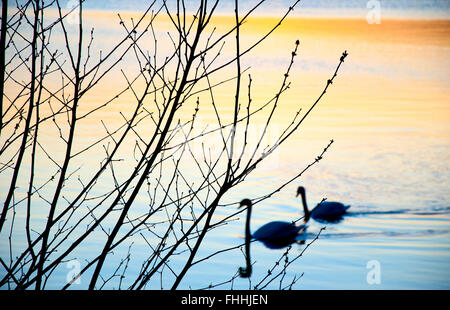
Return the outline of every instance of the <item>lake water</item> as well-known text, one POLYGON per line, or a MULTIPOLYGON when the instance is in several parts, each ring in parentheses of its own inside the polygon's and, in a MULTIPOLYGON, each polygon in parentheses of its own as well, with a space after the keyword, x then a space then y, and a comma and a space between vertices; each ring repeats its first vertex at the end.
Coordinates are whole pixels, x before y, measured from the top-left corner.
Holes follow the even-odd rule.
MULTIPOLYGON (((254 87, 252 91, 255 103, 271 97, 279 87, 296 38, 301 40, 299 52, 290 76, 293 83, 290 90, 284 95, 269 136, 279 134, 300 107, 305 112, 320 93, 333 72, 343 51, 347 50, 349 55, 331 88, 323 99, 301 126, 299 131, 242 184, 228 194, 217 211, 217 219, 233 214, 237 208, 226 204, 245 198, 260 197, 295 175, 310 163, 333 138, 333 143, 322 161, 312 167, 300 178, 272 197, 254 206, 251 226, 253 231, 265 223, 274 220, 291 221, 302 216, 301 201, 295 197, 297 185, 305 186, 309 208, 313 207, 323 198, 351 205, 347 215, 340 223, 320 223, 311 219, 302 244, 293 244, 288 253, 290 259, 296 258, 326 225, 320 235, 288 269, 280 285, 280 277, 266 287, 274 289, 285 286, 298 277, 293 289, 450 289, 450 96, 449 85, 450 20, 446 19, 382 19, 380 24, 369 24, 363 17, 347 19, 317 18, 290 19, 251 55, 243 58, 243 67, 250 66, 254 87), (370 277, 376 272, 376 282, 370 277)), ((193 267, 178 288, 202 288, 239 289, 254 288, 287 249, 270 250, 258 242, 252 242, 251 247, 253 274, 250 280, 238 278, 228 282, 245 263, 241 248, 225 252, 193 267)), ((245 215, 241 213, 226 225, 214 229, 207 236, 196 258, 201 259, 221 249, 234 247, 243 243, 245 215)), ((97 128, 102 128, 99 119, 108 120, 112 124, 119 118, 118 111, 125 111, 128 97, 80 127, 82 141, 89 141, 97 128)), ((93 12, 90 22, 96 25, 98 45, 108 46, 108 22, 115 14, 93 12)), ((248 44, 276 20, 269 18, 253 19, 243 30, 243 45, 248 44)), ((130 274, 139 270, 145 245, 142 240, 133 245, 133 259, 128 270, 130 274)), ((225 112, 230 109, 233 93, 227 87, 218 91, 216 100, 225 112)), ((102 233, 99 238, 90 240, 75 256, 83 265, 83 255, 87 255, 101 243, 102 233)), ((58 288, 65 280, 67 269, 59 268, 47 287, 58 288)), ((100 103, 104 93, 112 94, 116 81, 112 81, 102 92, 96 91, 89 100, 100 103)), ((3 234, 0 249, 1 257, 8 257, 9 246, 3 234)), ((180 266, 186 258, 182 252, 173 258, 173 266, 180 266)), ((202 125, 206 127, 214 116, 209 112, 202 116, 202 125)), ((146 209, 146 195, 138 198, 136 208, 146 209)), ((9 180, 2 176, 1 189, 7 188, 9 180)), ((115 266, 106 263, 104 270, 107 275, 115 266)), ((68 195, 77 191, 76 185, 68 186, 68 195)), ((157 281, 146 287, 159 289, 161 284, 157 281)), ((82 279, 81 284, 73 288, 85 288, 88 283, 82 279)), ((229 18, 221 17, 216 24, 229 22, 229 18)), ((169 272, 164 279, 170 283, 173 279, 169 272)), ((36 221, 47 215, 38 211, 36 221)), ((55 173, 42 166, 43 174, 55 173)), ((50 129, 44 138, 51 142, 50 129)), ((18 219, 25 217, 18 209, 18 219)), ((16 238, 25 238, 19 232, 16 238)), ((128 245, 120 251, 126 252, 128 245)))

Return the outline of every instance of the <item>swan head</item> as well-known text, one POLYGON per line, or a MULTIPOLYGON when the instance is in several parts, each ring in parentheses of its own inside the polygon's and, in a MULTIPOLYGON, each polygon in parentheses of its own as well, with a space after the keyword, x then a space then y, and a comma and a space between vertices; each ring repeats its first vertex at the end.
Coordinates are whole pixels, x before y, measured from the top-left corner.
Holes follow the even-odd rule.
POLYGON ((250 199, 243 199, 240 203, 239 208, 244 207, 242 206, 246 206, 248 207, 252 206, 252 203, 250 199))
POLYGON ((297 198, 299 195, 304 195, 305 193, 305 188, 303 186, 299 186, 297 190, 297 196, 296 194, 297 198))

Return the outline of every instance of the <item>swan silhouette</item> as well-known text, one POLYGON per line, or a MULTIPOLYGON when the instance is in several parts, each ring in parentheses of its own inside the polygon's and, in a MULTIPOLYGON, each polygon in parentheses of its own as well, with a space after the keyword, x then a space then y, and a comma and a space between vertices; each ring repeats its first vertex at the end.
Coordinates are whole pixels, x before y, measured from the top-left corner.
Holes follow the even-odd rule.
POLYGON ((349 205, 345 205, 339 202, 334 202, 324 201, 314 208, 313 210, 309 211, 307 206, 305 189, 303 186, 299 186, 297 190, 297 197, 301 195, 305 216, 305 224, 311 216, 314 220, 332 222, 339 221, 346 212, 350 207, 349 205))
POLYGON ((245 241, 246 263, 246 267, 240 267, 239 272, 241 277, 248 277, 251 275, 252 269, 250 257, 250 243, 252 239, 260 241, 267 247, 273 249, 282 248, 296 241, 297 236, 305 231, 307 226, 303 225, 296 226, 295 223, 291 222, 276 221, 270 222, 262 226, 252 234, 250 230, 250 222, 253 203, 248 199, 243 199, 240 203, 240 207, 247 206, 247 213, 245 231, 245 241))

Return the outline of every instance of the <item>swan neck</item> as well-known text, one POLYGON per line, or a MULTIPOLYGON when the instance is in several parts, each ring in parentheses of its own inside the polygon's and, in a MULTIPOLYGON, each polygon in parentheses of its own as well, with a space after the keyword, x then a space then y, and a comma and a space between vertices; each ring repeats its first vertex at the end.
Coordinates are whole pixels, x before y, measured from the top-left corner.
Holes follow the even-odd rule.
POLYGON ((309 220, 310 214, 309 210, 308 209, 306 198, 306 193, 303 191, 301 194, 302 201, 305 217, 305 222, 309 220))

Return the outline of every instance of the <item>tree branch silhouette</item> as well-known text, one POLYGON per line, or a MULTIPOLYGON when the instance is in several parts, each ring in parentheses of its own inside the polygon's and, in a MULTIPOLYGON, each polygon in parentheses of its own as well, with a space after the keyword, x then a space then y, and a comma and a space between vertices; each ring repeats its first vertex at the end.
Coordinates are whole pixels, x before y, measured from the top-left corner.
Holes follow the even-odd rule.
MULTIPOLYGON (((280 86, 266 101, 256 102, 252 92, 254 85, 250 71, 241 58, 250 53, 280 27, 300 1, 294 1, 270 28, 247 46, 243 46, 244 25, 266 1, 258 1, 246 10, 240 9, 238 0, 234 1, 233 22, 221 31, 214 25, 220 1, 201 0, 194 7, 181 0, 173 2, 153 0, 138 16, 128 17, 117 14, 117 25, 121 32, 106 48, 98 44, 95 28, 88 29, 84 0, 79 0, 74 8, 63 7, 62 1, 28 0, 14 6, 3 0, 0 48, 0 88, 2 92, 0 104, 0 172, 4 185, 0 222, 0 238, 8 241, 8 251, 2 252, 0 288, 45 290, 50 285, 69 290, 75 281, 54 284, 65 263, 73 259, 81 259, 84 263, 73 279, 82 278, 88 289, 122 288, 141 289, 152 287, 178 289, 191 269, 224 253, 239 250, 243 245, 225 247, 198 258, 209 232, 235 221, 240 212, 228 211, 226 215, 217 220, 218 209, 237 203, 223 203, 239 185, 298 130, 304 120, 317 105, 333 82, 347 54, 343 54, 334 73, 319 96, 304 114, 299 108, 271 145, 262 145, 273 125, 275 115, 283 96, 291 87, 290 74, 301 43, 295 41, 280 86), (229 112, 225 111, 218 92, 231 84, 233 100, 229 112), (263 129, 253 136, 250 131, 259 116, 263 117, 263 129), (214 121, 205 124, 201 117, 210 112, 214 121), (227 48, 233 49, 230 58, 223 57, 227 48), (166 22, 164 30, 158 27, 161 20, 166 22), (85 252, 94 243, 93 251, 85 252)), ((286 180, 282 180, 271 191, 262 193, 252 201, 257 204, 274 195, 296 180, 308 169, 319 162, 331 145, 332 140, 311 163, 286 180)), ((288 283, 284 272, 296 258, 284 264, 281 272, 264 279, 257 287, 266 288, 277 279, 279 288, 290 288, 299 280, 297 276, 288 283)), ((238 274, 232 272, 230 279, 207 287, 233 286, 238 274)))

